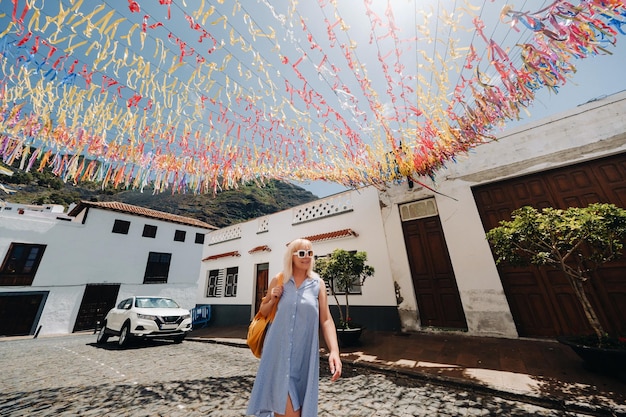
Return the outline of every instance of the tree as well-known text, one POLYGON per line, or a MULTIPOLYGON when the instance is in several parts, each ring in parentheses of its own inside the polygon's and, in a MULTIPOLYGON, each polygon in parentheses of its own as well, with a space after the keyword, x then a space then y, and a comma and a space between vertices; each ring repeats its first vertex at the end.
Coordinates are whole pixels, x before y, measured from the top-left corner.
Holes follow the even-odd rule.
POLYGON ((525 266, 532 265, 553 267, 565 273, 581 305, 585 315, 601 344, 605 333, 596 313, 584 290, 584 283, 592 277, 590 273, 602 265, 622 255, 623 241, 626 234, 626 210, 619 208, 612 204, 594 203, 584 208, 572 207, 565 209, 545 208, 540 211, 527 205, 512 212, 512 220, 500 222, 500 226, 491 229, 486 235, 493 248, 497 263, 508 263, 515 266, 525 266))
POLYGON ((365 251, 357 252, 351 252, 340 249, 336 249, 329 256, 317 258, 315 262, 315 270, 326 283, 330 290, 336 302, 339 309, 340 318, 339 327, 349 328, 351 319, 349 311, 349 299, 350 289, 355 285, 362 285, 367 277, 372 276, 375 271, 373 267, 366 265, 367 255, 365 251), (342 310, 341 305, 337 296, 337 291, 345 293, 345 312, 342 310))

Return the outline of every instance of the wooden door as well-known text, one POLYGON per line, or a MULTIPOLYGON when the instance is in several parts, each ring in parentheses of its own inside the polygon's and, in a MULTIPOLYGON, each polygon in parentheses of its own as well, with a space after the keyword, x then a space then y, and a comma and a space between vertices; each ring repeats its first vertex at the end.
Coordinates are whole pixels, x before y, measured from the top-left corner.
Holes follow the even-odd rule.
POLYGON ((256 289, 255 304, 255 308, 253 313, 256 314, 260 306, 262 298, 266 295, 269 285, 269 274, 268 269, 269 265, 266 263, 257 265, 256 289))
MULTIPOLYGON (((584 207, 593 202, 609 202, 626 209, 626 153, 613 156, 473 188, 473 193, 485 231, 497 226, 500 220, 509 220, 512 211, 526 205, 540 209, 546 207, 584 207)), ((572 335, 592 332, 570 285, 562 273, 558 271, 535 267, 521 268, 499 265, 498 270, 503 286, 519 335, 525 337, 552 337, 560 335, 572 335)), ((588 282, 585 289, 607 332, 626 333, 626 277, 623 272, 626 268, 626 257, 606 265, 594 274, 594 278, 588 282)))
POLYGON ((120 284, 87 284, 83 297, 74 328, 73 332, 95 329, 97 323, 102 321, 110 309, 114 307, 118 295, 120 284))
POLYGON ((467 330, 467 325, 453 270, 439 217, 435 216, 413 220, 405 221, 402 224, 406 249, 409 260, 413 284, 419 312, 419 318, 422 326, 442 328, 467 330))

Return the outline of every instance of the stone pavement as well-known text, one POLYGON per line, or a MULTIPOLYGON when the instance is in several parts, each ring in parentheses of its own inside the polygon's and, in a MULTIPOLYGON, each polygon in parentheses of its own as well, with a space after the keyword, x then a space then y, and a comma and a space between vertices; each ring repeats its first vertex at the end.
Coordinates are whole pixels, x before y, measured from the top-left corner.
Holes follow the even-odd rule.
MULTIPOLYGON (((136 343, 128 349, 118 349, 114 338, 104 346, 95 345, 96 336, 91 334, 74 334, 68 336, 8 339, 0 338, 0 366, 2 373, 0 380, 0 416, 128 416, 133 417, 156 416, 217 416, 221 417, 244 416, 259 360, 233 338, 216 339, 198 338, 206 344, 188 340, 180 344, 163 341, 136 343)), ((346 362, 344 375, 335 383, 330 382, 328 369, 322 366, 320 385, 319 417, 340 417, 481 416, 563 416, 618 415, 601 410, 589 413, 549 405, 543 406, 489 392, 482 392, 425 380, 381 373, 367 367, 354 366, 346 362)))
MULTIPOLYGON (((626 383, 615 377, 598 374, 585 369, 581 360, 570 348, 557 342, 549 341, 479 337, 445 333, 404 333, 378 332, 365 330, 358 346, 341 347, 343 363, 356 367, 365 367, 392 375, 452 386, 477 392, 492 393, 508 398, 592 414, 626 415, 626 383)), ((192 331, 192 337, 201 340, 245 346, 246 327, 209 327, 192 331)))

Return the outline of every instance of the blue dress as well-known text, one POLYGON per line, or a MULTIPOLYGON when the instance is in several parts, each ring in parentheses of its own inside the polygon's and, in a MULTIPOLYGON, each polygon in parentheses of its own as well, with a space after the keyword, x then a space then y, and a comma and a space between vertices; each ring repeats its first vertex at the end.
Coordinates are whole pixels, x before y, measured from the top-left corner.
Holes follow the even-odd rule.
POLYGON ((288 393, 295 411, 301 409, 301 417, 317 417, 319 385, 319 305, 320 277, 314 273, 297 288, 293 276, 284 284, 283 293, 279 301, 275 318, 267 332, 257 374, 252 391, 246 415, 254 415, 258 417, 273 417, 275 412, 284 415, 288 393))

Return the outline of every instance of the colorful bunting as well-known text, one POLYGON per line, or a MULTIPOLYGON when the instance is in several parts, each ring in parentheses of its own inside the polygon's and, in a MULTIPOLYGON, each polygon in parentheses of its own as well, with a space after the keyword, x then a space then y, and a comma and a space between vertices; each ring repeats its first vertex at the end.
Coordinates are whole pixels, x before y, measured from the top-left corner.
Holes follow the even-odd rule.
POLYGON ((163 0, 156 2, 130 1, 122 8, 80 0, 40 1, 13 0, 0 14, 0 157, 27 170, 49 167, 66 182, 92 181, 128 188, 154 187, 156 191, 212 193, 250 181, 263 185, 265 179, 324 180, 354 186, 435 176, 438 170, 473 148, 494 139, 494 129, 520 117, 541 87, 558 91, 576 71, 574 60, 607 53, 625 31, 626 7, 623 0, 557 0, 540 10, 522 11, 508 5, 498 10, 492 1, 459 0, 436 7, 417 0, 310 1, 202 2, 194 9, 186 3, 163 0))

